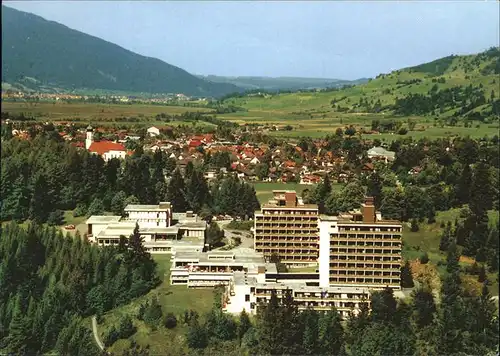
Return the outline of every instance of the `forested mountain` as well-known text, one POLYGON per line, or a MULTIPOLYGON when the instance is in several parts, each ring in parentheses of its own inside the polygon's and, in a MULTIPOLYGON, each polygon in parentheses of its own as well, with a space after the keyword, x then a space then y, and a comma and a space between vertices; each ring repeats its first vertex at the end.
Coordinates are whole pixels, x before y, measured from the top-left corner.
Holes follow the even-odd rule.
POLYGON ((268 77, 246 76, 222 76, 210 75, 206 76, 198 75, 198 77, 217 83, 229 83, 248 90, 252 90, 259 89, 271 91, 280 90, 320 89, 327 88, 338 88, 347 85, 352 85, 364 83, 368 81, 367 77, 351 81, 347 80, 320 78, 285 77, 268 77))
POLYGON ((29 13, 2 6, 2 81, 20 88, 42 89, 59 88, 67 90, 72 89, 96 89, 152 93, 181 93, 193 96, 211 96, 216 97, 242 90, 234 85, 225 83, 214 83, 198 78, 179 68, 154 58, 147 57, 134 53, 116 45, 29 13))

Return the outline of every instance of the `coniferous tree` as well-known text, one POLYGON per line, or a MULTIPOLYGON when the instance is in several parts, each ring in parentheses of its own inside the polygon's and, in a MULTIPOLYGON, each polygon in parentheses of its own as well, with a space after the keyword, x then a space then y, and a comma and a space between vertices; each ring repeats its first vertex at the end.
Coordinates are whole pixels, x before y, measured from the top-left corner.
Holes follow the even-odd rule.
POLYGON ((415 290, 412 295, 413 301, 412 305, 413 309, 413 317, 417 327, 420 329, 425 327, 429 325, 433 322, 436 311, 436 306, 432 292, 427 288, 420 288, 415 290))
POLYGON ((189 210, 186 200, 186 190, 184 181, 180 172, 177 168, 173 173, 173 174, 167 186, 166 200, 171 203, 174 212, 184 212, 189 210))
POLYGON ((318 321, 318 355, 336 355, 343 354, 344 350, 344 330, 341 321, 341 317, 337 310, 334 307, 333 309, 321 314, 318 321))
POLYGON ((266 306, 263 306, 263 310, 259 315, 258 325, 259 343, 259 348, 263 354, 276 354, 281 352, 281 345, 284 341, 283 330, 283 326, 280 322, 281 313, 280 311, 280 307, 275 290, 272 290, 270 299, 266 306))
POLYGON ((411 269, 408 259, 403 266, 401 268, 401 287, 404 288, 413 288, 414 286, 413 278, 412 276, 411 269))
POLYGON ((161 320, 162 318, 162 310, 160 305, 156 297, 153 297, 151 301, 144 312, 144 314, 143 318, 146 324, 153 328, 157 326, 161 320))
POLYGON ((238 337, 241 343, 241 340, 245 334, 252 326, 250 319, 248 315, 245 310, 244 308, 241 313, 240 312, 238 327, 238 337))
POLYGON ((474 216, 479 217, 484 216, 489 208, 491 210, 493 196, 494 196, 492 188, 489 167, 485 163, 480 161, 475 167, 469 189, 470 191, 470 201, 469 206, 471 211, 474 216))
POLYGON ((120 191, 112 198, 110 208, 112 213, 116 215, 122 215, 125 207, 125 202, 127 198, 126 194, 124 191, 120 191))
POLYGON ((486 258, 487 262, 490 272, 494 272, 498 270, 499 258, 499 236, 498 231, 499 233, 498 222, 497 225, 491 228, 489 236, 487 245, 486 258))
POLYGON ((385 289, 381 291, 373 292, 371 296, 371 304, 372 308, 371 315, 371 319, 375 322, 391 322, 396 312, 397 302, 393 294, 393 290, 387 286, 385 289))
POLYGON ((374 204, 376 209, 378 210, 381 206, 383 199, 383 185, 382 180, 378 172, 374 171, 369 177, 368 181, 367 194, 368 196, 372 196, 374 199, 374 204))
POLYGON ((470 190, 470 186, 472 179, 472 171, 469 164, 465 164, 457 184, 455 188, 455 195, 457 200, 457 204, 460 205, 468 203, 470 199, 471 195, 470 190))
POLYGON ((367 302, 361 301, 359 304, 359 311, 357 314, 351 313, 347 321, 346 332, 346 340, 349 345, 354 344, 358 338, 362 337, 363 333, 370 324, 370 310, 367 302))
POLYGON ((40 223, 46 222, 49 214, 52 209, 52 204, 50 195, 48 191, 48 186, 46 178, 43 174, 39 174, 34 178, 33 187, 33 193, 30 202, 29 218, 40 223))
POLYGON ((197 319, 194 319, 190 325, 186 336, 187 340, 188 346, 193 349, 204 349, 208 344, 208 336, 206 331, 204 327, 200 325, 197 319))
POLYGON ((191 210, 198 213, 203 205, 209 202, 209 190, 205 179, 201 170, 197 169, 193 169, 190 176, 187 176, 188 178, 186 186, 186 200, 191 210))
POLYGON ((459 261, 460 255, 458 251, 457 246, 456 244, 452 242, 449 247, 447 253, 447 266, 446 268, 448 273, 458 273, 460 270, 459 261))
POLYGON ((87 211, 87 216, 95 215, 99 215, 103 214, 104 210, 104 206, 102 200, 98 198, 95 198, 90 205, 87 211))
POLYGON ((325 174, 325 175, 322 182, 318 184, 314 192, 314 200, 318 205, 320 212, 324 212, 325 203, 327 198, 331 195, 332 189, 330 180, 328 174, 325 174))
POLYGON ((481 265, 480 270, 479 268, 478 280, 480 283, 484 283, 487 279, 486 270, 484 265, 481 265))
POLYGON ((451 233, 451 222, 448 222, 446 226, 441 235, 440 241, 439 248, 441 251, 447 251, 448 249, 452 238, 451 233))
POLYGON ((318 313, 312 309, 308 309, 302 313, 301 317, 303 321, 303 326, 304 328, 303 333, 302 350, 305 355, 316 355, 318 352, 318 337, 319 339, 318 330, 318 313))

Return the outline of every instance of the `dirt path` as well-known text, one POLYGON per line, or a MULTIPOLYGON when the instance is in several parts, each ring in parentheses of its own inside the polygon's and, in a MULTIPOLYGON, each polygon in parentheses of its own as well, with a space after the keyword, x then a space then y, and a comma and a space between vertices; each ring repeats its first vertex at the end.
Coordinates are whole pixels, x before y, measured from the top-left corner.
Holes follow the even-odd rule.
POLYGON ((97 327, 97 323, 96 316, 93 316, 92 319, 92 326, 94 338, 98 346, 101 350, 103 350, 105 349, 104 345, 100 339, 98 333, 97 327))

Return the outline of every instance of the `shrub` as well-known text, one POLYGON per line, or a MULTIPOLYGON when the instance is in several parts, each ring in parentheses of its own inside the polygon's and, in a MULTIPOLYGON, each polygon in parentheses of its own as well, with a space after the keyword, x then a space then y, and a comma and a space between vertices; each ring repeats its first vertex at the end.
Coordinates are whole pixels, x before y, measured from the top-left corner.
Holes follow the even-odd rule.
POLYGON ((250 220, 248 221, 239 221, 233 220, 227 224, 227 229, 242 230, 246 230, 250 231, 250 229, 254 226, 254 222, 250 220))
POLYGON ((155 327, 160 321, 162 317, 162 311, 161 306, 160 306, 156 297, 153 297, 153 298, 149 306, 145 309, 144 316, 143 318, 146 324, 152 327, 155 327))
POLYGON ((82 203, 78 203, 76 207, 73 212, 73 217, 76 217, 85 216, 85 215, 87 211, 87 207, 82 203))
POLYGON ((429 262, 429 258, 427 252, 424 252, 420 257, 419 259, 421 264, 427 264, 429 262))
POLYGON ((49 214, 47 222, 49 226, 53 226, 62 225, 64 224, 64 212, 61 210, 55 210, 49 214))
POLYGON ((119 334, 115 327, 116 326, 112 326, 107 333, 105 333, 103 340, 105 346, 109 346, 108 347, 114 344, 119 338, 119 334))
POLYGON ((133 335, 136 332, 136 328, 133 324, 131 318, 127 315, 120 320, 119 328, 118 329, 119 337, 123 339, 126 339, 133 335))
POLYGON ((410 228, 411 232, 415 232, 419 231, 419 227, 418 222, 415 218, 411 220, 411 226, 410 228))
POLYGON ((144 314, 146 310, 149 306, 149 304, 147 300, 145 304, 141 304, 138 309, 137 314, 136 316, 138 320, 144 320, 144 314))
POLYGON ((173 313, 167 313, 166 318, 165 316, 164 324, 166 328, 171 329, 175 328, 177 324, 177 319, 173 313))

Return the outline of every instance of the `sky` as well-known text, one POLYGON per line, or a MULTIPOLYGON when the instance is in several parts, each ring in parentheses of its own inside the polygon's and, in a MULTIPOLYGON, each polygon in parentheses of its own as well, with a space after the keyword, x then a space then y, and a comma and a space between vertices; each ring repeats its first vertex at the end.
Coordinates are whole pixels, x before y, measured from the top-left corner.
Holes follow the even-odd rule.
POLYGON ((20 10, 30 12, 80 31, 103 39, 145 56, 155 57, 195 74, 235 76, 283 76, 352 79, 371 77, 394 70, 426 62, 452 54, 467 54, 479 52, 499 44, 499 2, 494 0, 482 1, 374 1, 370 2, 350 1, 289 2, 285 1, 168 1, 109 1, 26 1, 3 1, 4 5, 20 10))

